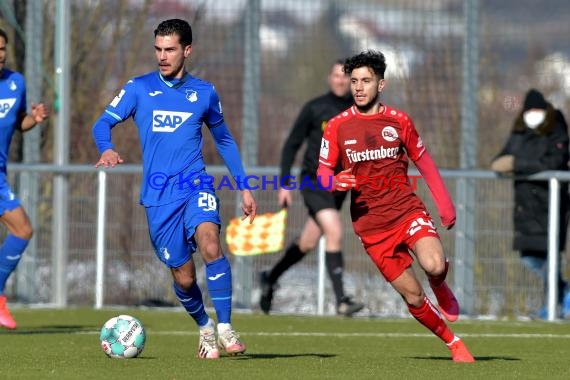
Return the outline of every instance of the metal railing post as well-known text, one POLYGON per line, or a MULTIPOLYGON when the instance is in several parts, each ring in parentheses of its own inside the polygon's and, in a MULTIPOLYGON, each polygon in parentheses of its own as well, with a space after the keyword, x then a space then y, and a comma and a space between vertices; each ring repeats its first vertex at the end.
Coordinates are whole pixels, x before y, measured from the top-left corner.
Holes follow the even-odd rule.
POLYGON ((103 170, 98 171, 98 200, 97 223, 96 261, 96 272, 95 295, 95 303, 94 307, 97 309, 101 309, 104 301, 104 277, 105 255, 105 227, 106 205, 106 183, 107 173, 103 170))
POLYGON ((326 263, 326 251, 325 246, 326 242, 324 236, 321 236, 319 240, 318 247, 318 281, 317 304, 317 315, 324 315, 325 289, 326 263))
POLYGON ((560 181, 552 176, 549 180, 549 208, 548 231, 548 272, 547 311, 547 321, 554 321, 556 318, 556 314, 558 294, 559 248, 559 226, 560 194, 560 181))

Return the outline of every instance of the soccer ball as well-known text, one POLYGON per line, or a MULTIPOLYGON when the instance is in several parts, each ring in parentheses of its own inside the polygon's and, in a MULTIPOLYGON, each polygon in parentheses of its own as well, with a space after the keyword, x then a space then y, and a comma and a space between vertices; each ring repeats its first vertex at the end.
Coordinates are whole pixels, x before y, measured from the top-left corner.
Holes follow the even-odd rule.
POLYGON ((103 350, 109 357, 122 359, 127 358, 133 358, 139 355, 143 350, 146 338, 144 327, 138 319, 128 315, 119 315, 108 320, 102 327, 100 335, 100 343, 103 350))

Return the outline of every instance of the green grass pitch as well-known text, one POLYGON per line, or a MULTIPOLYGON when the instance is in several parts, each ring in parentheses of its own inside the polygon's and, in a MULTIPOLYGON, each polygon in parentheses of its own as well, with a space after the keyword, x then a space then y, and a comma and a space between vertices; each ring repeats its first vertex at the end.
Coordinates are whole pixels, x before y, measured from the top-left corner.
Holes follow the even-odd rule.
POLYGON ((570 379, 570 323, 460 320, 452 325, 453 330, 464 339, 477 361, 473 364, 454 364, 444 344, 412 319, 399 320, 325 317, 271 316, 234 313, 233 324, 248 346, 247 354, 235 357, 224 356, 218 360, 201 360, 196 358, 198 336, 193 321, 181 310, 165 310, 110 309, 106 310, 74 309, 57 310, 43 309, 14 309, 13 313, 18 323, 18 331, 0 330, 0 379, 158 379, 162 380, 177 379, 359 379, 570 379), (147 343, 140 358, 124 360, 107 358, 99 346, 98 336, 102 324, 109 318, 119 314, 130 314, 140 319, 147 330, 147 343))

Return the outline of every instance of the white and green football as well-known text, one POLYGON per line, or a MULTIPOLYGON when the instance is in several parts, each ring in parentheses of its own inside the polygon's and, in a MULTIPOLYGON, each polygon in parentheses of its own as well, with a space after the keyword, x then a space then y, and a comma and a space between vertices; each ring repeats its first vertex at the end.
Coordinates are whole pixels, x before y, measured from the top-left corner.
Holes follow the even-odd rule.
POLYGON ((119 358, 123 359, 136 357, 143 351, 146 339, 146 335, 143 325, 138 319, 128 315, 119 315, 108 320, 102 327, 100 335, 100 343, 103 350, 110 358, 119 358))

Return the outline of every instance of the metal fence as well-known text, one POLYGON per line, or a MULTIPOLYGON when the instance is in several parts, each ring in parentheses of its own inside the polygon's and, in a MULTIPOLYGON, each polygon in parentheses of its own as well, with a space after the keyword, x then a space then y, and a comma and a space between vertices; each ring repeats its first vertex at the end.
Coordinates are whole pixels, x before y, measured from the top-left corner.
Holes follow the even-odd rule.
MULTIPOLYGON (((570 6, 566 0, 506 0, 501 2, 486 0, 287 0, 78 0, 71 3, 71 43, 63 50, 69 54, 72 78, 69 135, 71 147, 69 154, 71 163, 82 163, 95 154, 94 146, 81 143, 86 128, 128 79, 156 68, 152 44, 153 30, 159 21, 173 17, 186 18, 192 23, 194 34, 193 51, 188 68, 194 74, 215 83, 221 97, 227 121, 251 165, 271 166, 279 163, 275 152, 282 144, 294 119, 303 103, 326 90, 326 74, 332 61, 368 49, 377 49, 385 53, 388 62, 387 83, 383 98, 388 104, 403 109, 413 117, 421 135, 441 167, 463 168, 461 154, 468 152, 473 163, 470 167, 485 168, 499 149, 521 104, 523 95, 529 87, 539 87, 557 107, 567 111, 570 101, 570 53, 568 49, 570 6)), ((53 34, 27 30, 22 15, 44 18, 44 30, 53 30, 60 22, 53 1, 28 1, 29 5, 44 4, 41 12, 22 9, 24 2, 6 0, 0 7, 0 25, 16 36, 9 45, 10 67, 23 70, 22 46, 17 44, 23 37, 45 50, 38 74, 30 75, 29 82, 43 76, 46 90, 43 97, 35 92, 29 102, 43 100, 56 106, 59 101, 52 77, 56 76, 53 34)), ((42 150, 41 160, 53 160, 53 134, 45 133, 25 155, 42 150)), ((140 158, 136 137, 121 131, 116 139, 130 148, 124 155, 133 163, 140 158)), ((205 147, 207 161, 220 163, 212 144, 205 147)), ((34 64, 30 58, 25 64, 34 64)))
MULTIPOLYGON (((7 294, 16 302, 49 304, 58 298, 54 293, 55 273, 65 273, 66 304, 88 306, 100 304, 111 305, 135 305, 156 303, 177 305, 171 290, 171 275, 154 255, 149 239, 143 207, 138 205, 140 166, 125 166, 106 171, 104 176, 89 166, 71 166, 57 171, 65 174, 70 191, 67 197, 69 213, 64 225, 69 235, 65 268, 56 271, 54 267, 65 252, 52 252, 52 230, 54 223, 62 223, 54 218, 51 206, 53 177, 52 166, 11 165, 12 177, 21 172, 28 172, 37 176, 42 193, 37 204, 36 252, 25 254, 14 276, 9 279, 7 294), (103 231, 98 228, 100 205, 106 206, 103 231), (98 248, 104 248, 104 266, 97 255, 98 248), (103 284, 104 293, 97 294, 97 283, 103 284), (98 244, 98 233, 104 231, 105 239, 98 244), (104 197, 100 197, 101 184, 105 190, 104 197)), ((446 252, 454 264, 449 280, 451 286, 473 296, 472 314, 495 316, 524 316, 539 308, 543 295, 542 283, 522 266, 517 253, 511 250, 513 193, 511 180, 499 178, 492 172, 480 171, 465 172, 444 170, 442 174, 451 190, 459 178, 468 178, 474 181, 477 204, 473 215, 475 246, 472 271, 474 280, 472 289, 464 289, 468 284, 452 275, 463 266, 456 259, 454 246, 456 234, 462 230, 440 231, 446 252)), ((352 230, 348 209, 342 212, 345 231, 346 291, 367 303, 364 314, 375 316, 406 315, 406 310, 400 298, 382 278, 363 250, 352 230)), ((274 302, 275 312, 316 314, 318 310, 318 293, 319 275, 317 254, 311 254, 282 277, 274 302)), ((288 214, 287 243, 299 234, 307 212, 295 190, 295 201, 288 214)), ((222 203, 221 214, 225 224, 236 214, 236 192, 225 188, 217 193, 222 203)), ((269 254, 248 258, 247 264, 251 266, 251 282, 256 283, 255 275, 279 259, 280 254, 269 254)), ((276 211, 275 190, 257 190, 256 194, 260 212, 276 211)), ((250 300, 246 307, 256 310, 259 291, 257 284, 251 291, 234 280, 235 293, 250 300)), ((328 279, 325 279, 324 314, 334 314, 334 302, 328 279)), ((425 184, 419 179, 417 191, 433 214, 437 215, 425 184)), ((248 169, 248 175, 277 175, 277 168, 248 169)), ((218 178, 227 172, 224 167, 211 167, 210 173, 218 178)), ((200 256, 195 255, 199 270, 199 282, 204 285, 203 267, 200 256)), ((558 173, 558 177, 568 181, 570 175, 558 173)), ((564 258, 562 271, 567 272, 564 258)), ((458 218, 464 210, 458 208, 458 218)), ((542 178, 554 175, 545 173, 542 178)))

